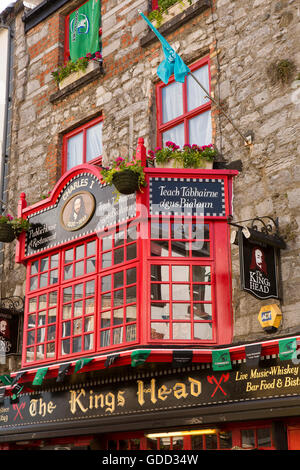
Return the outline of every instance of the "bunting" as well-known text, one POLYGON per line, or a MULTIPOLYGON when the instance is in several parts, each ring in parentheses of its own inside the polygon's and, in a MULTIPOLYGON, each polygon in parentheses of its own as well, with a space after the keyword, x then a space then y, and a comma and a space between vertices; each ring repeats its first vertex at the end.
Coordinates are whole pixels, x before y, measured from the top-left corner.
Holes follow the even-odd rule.
POLYGON ((75 370, 75 374, 76 373, 80 370, 86 365, 94 359, 92 358, 82 358, 84 359, 80 359, 76 362, 74 372, 75 370))
POLYGON ((253 345, 246 345, 245 348, 246 362, 248 366, 258 366, 260 360, 261 352, 261 344, 255 344, 253 345))
POLYGON ((10 386, 12 384, 13 380, 10 375, 11 374, 7 374, 3 375, 0 375, 0 379, 3 384, 6 385, 10 386))
POLYGON ((212 353, 212 367, 214 371, 223 370, 231 370, 232 368, 230 353, 228 349, 224 350, 213 350, 212 353))
POLYGON ((60 365, 57 378, 56 377, 56 382, 63 382, 65 377, 69 371, 71 366, 71 365, 69 362, 68 364, 64 364, 60 365))
POLYGON ((35 377, 32 383, 32 385, 41 385, 43 382, 45 376, 46 376, 48 369, 48 367, 43 368, 39 369, 38 369, 36 373, 35 377))
POLYGON ((137 350, 139 351, 133 351, 131 355, 131 366, 134 367, 144 364, 144 363, 147 359, 149 356, 151 352, 151 350, 141 350, 143 351, 137 350))
POLYGON ((191 363, 193 358, 193 351, 184 351, 186 350, 180 351, 175 350, 173 351, 172 364, 174 366, 182 366, 187 365, 191 363))
POLYGON ((106 358, 105 365, 106 368, 111 366, 116 360, 117 359, 120 357, 120 354, 115 354, 111 355, 106 358))
POLYGON ((279 340, 278 344, 279 346, 279 358, 282 360, 291 360, 295 355, 295 353, 297 349, 297 342, 296 338, 291 338, 287 339, 279 340))

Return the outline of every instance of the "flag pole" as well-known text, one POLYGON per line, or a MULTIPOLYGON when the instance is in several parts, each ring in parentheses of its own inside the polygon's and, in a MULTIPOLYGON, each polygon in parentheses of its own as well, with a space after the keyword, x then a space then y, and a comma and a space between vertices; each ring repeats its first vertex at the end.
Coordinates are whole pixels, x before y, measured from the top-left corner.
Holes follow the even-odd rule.
MULTIPOLYGON (((189 73, 196 82, 202 89, 206 95, 217 107, 224 115, 232 125, 233 127, 243 139, 246 145, 249 145, 250 141, 244 136, 236 126, 232 120, 223 109, 219 103, 211 97, 207 91, 191 71, 182 60, 178 54, 176 54, 174 50, 160 33, 153 25, 149 19, 144 15, 140 9, 138 9, 138 13, 142 16, 150 28, 158 38, 162 44, 163 48, 167 48, 169 53, 171 52, 180 59, 181 63, 185 68, 184 72, 179 74, 185 76, 189 73)), ((168 61, 170 62, 174 62, 174 58, 170 53, 169 57, 165 59, 164 63, 168 61)), ((170 75, 163 77, 157 72, 159 76, 166 84, 170 75), (166 81, 163 79, 166 78, 166 81)), ((182 76, 176 80, 183 83, 184 80, 181 80, 182 76)), ((176 70, 175 72, 175 81, 176 79, 176 70)), ((164 51, 165 55, 166 58, 166 51, 164 51)), ((159 66, 161 67, 163 63, 159 66)))
POLYGON ((232 120, 223 109, 219 103, 211 96, 192 72, 190 71, 189 73, 196 82, 202 89, 205 93, 207 97, 208 98, 213 102, 228 120, 232 125, 233 127, 239 134, 243 139, 245 141, 246 145, 249 145, 249 141, 247 139, 239 130, 235 125, 232 120))

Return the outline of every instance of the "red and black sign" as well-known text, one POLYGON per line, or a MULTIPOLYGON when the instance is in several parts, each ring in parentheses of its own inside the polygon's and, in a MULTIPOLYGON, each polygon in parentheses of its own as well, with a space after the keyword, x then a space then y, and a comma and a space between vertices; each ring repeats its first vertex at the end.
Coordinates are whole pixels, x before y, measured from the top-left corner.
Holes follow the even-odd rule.
POLYGON ((239 234, 240 270, 241 270, 241 283, 242 289, 248 292, 255 297, 259 299, 279 298, 278 271, 278 249, 271 245, 264 243, 259 243, 251 239, 246 239, 241 230, 240 229, 239 234))
POLYGON ((4 356, 8 354, 17 353, 18 334, 19 316, 8 313, 0 312, 0 355, 4 356))

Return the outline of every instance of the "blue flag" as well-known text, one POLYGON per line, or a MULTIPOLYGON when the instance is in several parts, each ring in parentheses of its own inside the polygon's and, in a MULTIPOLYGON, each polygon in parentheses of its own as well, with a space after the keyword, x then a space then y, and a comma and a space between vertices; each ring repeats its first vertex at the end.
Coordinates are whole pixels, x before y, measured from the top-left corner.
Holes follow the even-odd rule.
POLYGON ((165 59, 159 66, 157 70, 157 74, 162 81, 166 84, 168 83, 170 77, 174 72, 175 81, 183 83, 190 70, 186 65, 178 54, 174 50, 165 39, 159 32, 145 16, 141 11, 140 14, 161 42, 163 49, 165 59))

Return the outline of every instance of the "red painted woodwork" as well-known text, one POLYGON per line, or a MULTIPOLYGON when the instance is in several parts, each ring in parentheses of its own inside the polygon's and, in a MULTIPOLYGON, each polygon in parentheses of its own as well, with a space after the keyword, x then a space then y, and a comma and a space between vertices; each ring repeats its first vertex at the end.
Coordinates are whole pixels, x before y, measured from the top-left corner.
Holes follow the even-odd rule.
MULTIPOLYGON (((167 85, 162 82, 159 82, 156 87, 157 120, 157 145, 162 147, 162 133, 182 123, 184 124, 185 144, 194 144, 197 142, 190 142, 189 135, 189 120, 211 109, 211 101, 209 100, 204 104, 189 111, 188 110, 187 85, 187 78, 182 85, 183 113, 179 116, 165 123, 163 121, 163 114, 162 91, 164 88, 175 82, 174 75, 172 75, 167 85)), ((209 82, 209 87, 208 94, 211 90, 210 81, 211 83, 210 66, 210 61, 208 56, 207 56, 188 67, 193 72, 208 64, 209 82)))
MULTIPOLYGON (((177 347, 181 345, 196 349, 194 360, 211 361, 210 351, 201 351, 201 346, 230 344, 232 335, 230 251, 228 226, 226 217, 231 211, 229 198, 232 179, 238 172, 229 170, 202 170, 145 168, 146 178, 160 176, 177 177, 179 171, 181 177, 214 177, 224 180, 226 208, 224 217, 206 217, 204 221, 209 230, 204 235, 203 244, 209 248, 209 255, 194 257, 190 251, 187 257, 173 256, 171 251, 167 256, 151 256, 150 226, 152 218, 148 216, 149 200, 149 185, 137 195, 137 217, 97 234, 90 234, 25 258, 24 243, 19 243, 15 259, 27 265, 26 302, 23 349, 23 366, 31 366, 75 359, 87 355, 100 356, 94 363, 96 368, 103 367, 105 359, 102 355, 139 345, 177 347), (159 291, 163 287, 169 290, 170 296, 166 301, 170 309, 168 320, 151 318, 151 286, 159 291), (191 275, 194 269, 208 267, 203 271, 212 273, 207 280, 200 279, 181 280, 171 279, 171 272, 180 271, 181 266, 191 275), (163 266, 167 266, 170 274, 168 282, 151 279, 151 265, 156 272, 163 266), (190 291, 190 300, 183 301, 174 297, 177 287, 190 291), (205 289, 211 290, 211 298, 191 297, 191 291, 205 289), (212 327, 212 334, 205 339, 197 333, 204 325, 212 327), (161 327, 164 322, 169 333, 162 338, 161 333, 155 334, 153 326, 161 327), (212 318, 203 318, 200 313, 207 308, 212 309, 212 318), (114 239, 110 248, 104 244, 108 234, 114 239), (113 264, 101 265, 108 255, 114 259, 113 264), (38 298, 40 303, 31 313, 30 304, 38 298), (190 318, 186 320, 179 311, 184 306, 190 318), (128 234, 136 227, 138 235, 136 240, 128 234), (112 307, 109 302, 113 295, 118 303, 112 307), (126 231, 124 239, 117 236, 121 229, 126 231), (117 281, 122 276, 123 286, 111 283, 117 281), (30 347, 30 360, 26 362, 26 351, 30 347), (136 270, 136 278, 126 278, 136 270), (94 282, 95 291, 88 290, 94 282), (126 254, 120 259, 121 250, 126 254), (40 325, 37 318, 42 314, 40 325), (192 332, 197 332, 195 339, 192 332)), ((26 202, 23 195, 20 202, 20 215, 25 218, 54 204, 68 181, 83 172, 88 172, 94 175, 101 181, 100 169, 94 165, 84 164, 66 172, 52 191, 50 197, 30 207, 26 207, 26 202)), ((172 362, 172 351, 156 350, 155 361, 172 362)), ((136 155, 144 162, 146 158, 146 151, 143 140, 139 138, 136 155)), ((185 220, 190 231, 195 220, 189 217, 185 220)), ((169 231, 178 218, 168 220, 169 231)), ((121 363, 130 361, 130 355, 121 357, 121 363)), ((169 235, 166 242, 171 250, 173 241, 169 235)), ((152 300, 155 308, 163 302, 159 300, 152 300)), ((193 238, 189 242, 192 248, 193 238)), ((236 354, 243 354, 242 350, 236 354)))
POLYGON ((65 173, 67 170, 67 165, 68 143, 69 139, 81 133, 83 134, 82 162, 79 164, 86 164, 84 163, 93 164, 100 164, 102 156, 100 155, 94 158, 93 160, 87 161, 87 131, 91 128, 97 124, 101 123, 104 117, 100 116, 74 129, 63 136, 63 141, 62 164, 62 173, 65 173))

